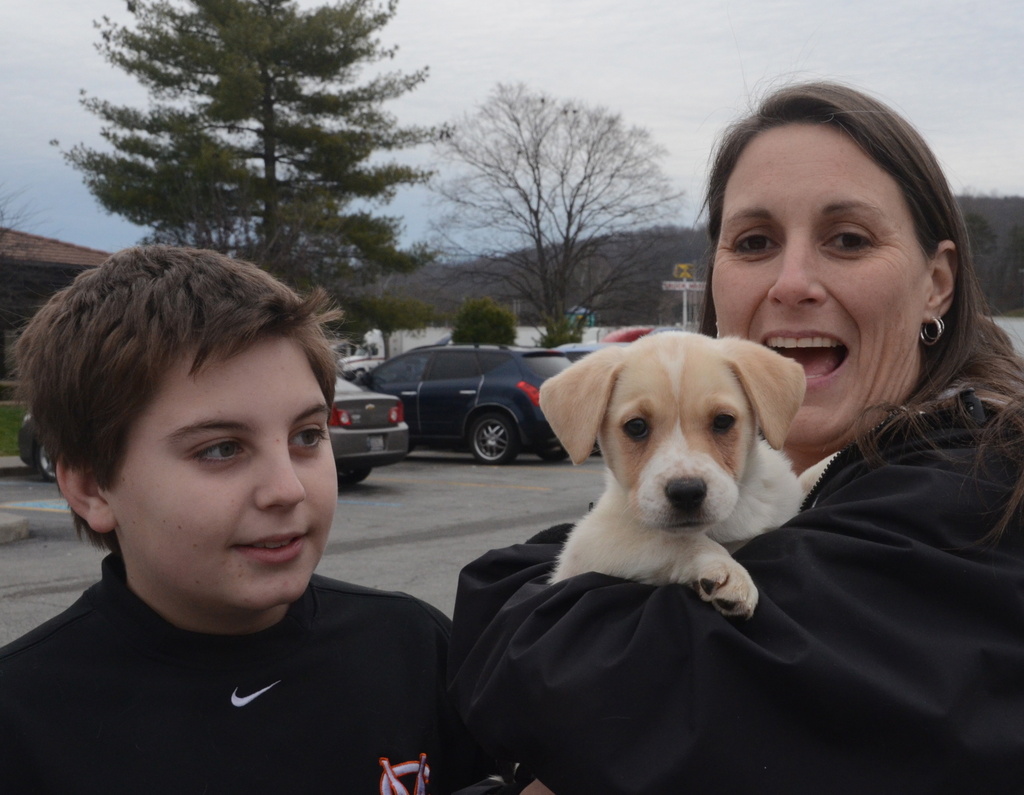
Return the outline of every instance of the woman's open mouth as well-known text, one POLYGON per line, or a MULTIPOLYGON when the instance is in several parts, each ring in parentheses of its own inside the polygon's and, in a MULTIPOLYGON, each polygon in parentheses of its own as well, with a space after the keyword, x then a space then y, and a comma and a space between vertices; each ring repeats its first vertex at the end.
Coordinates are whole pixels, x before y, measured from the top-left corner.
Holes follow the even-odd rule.
POLYGON ((792 337, 774 336, 765 340, 766 345, 782 355, 792 359, 803 366, 807 379, 819 378, 829 375, 840 367, 847 357, 848 353, 847 347, 834 338, 822 336, 792 337))

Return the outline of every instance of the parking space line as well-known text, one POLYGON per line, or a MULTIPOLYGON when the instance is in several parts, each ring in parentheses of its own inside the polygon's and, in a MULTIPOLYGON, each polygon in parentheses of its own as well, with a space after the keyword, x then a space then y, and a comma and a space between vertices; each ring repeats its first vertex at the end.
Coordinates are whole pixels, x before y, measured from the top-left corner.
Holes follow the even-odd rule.
POLYGON ((473 488, 484 488, 552 492, 553 488, 547 487, 506 484, 471 482, 454 481, 427 479, 406 478, 375 477, 374 482, 401 483, 431 485, 459 486, 473 488))
POLYGON ((50 512, 69 513, 70 511, 66 501, 62 499, 0 503, 0 508, 20 510, 46 511, 50 512))

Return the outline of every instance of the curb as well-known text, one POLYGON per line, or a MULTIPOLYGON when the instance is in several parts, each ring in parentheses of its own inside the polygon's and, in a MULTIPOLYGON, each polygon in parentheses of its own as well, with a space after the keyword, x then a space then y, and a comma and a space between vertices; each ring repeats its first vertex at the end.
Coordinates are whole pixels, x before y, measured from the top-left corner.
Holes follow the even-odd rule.
POLYGON ((28 519, 5 513, 0 513, 0 544, 2 544, 25 539, 29 536, 28 519))
MULTIPOLYGON (((21 517, 8 513, 0 512, 0 545, 29 538, 29 523, 27 518, 21 517)), ((14 457, 5 457, 0 464, 0 477, 30 475, 34 471, 14 457)))

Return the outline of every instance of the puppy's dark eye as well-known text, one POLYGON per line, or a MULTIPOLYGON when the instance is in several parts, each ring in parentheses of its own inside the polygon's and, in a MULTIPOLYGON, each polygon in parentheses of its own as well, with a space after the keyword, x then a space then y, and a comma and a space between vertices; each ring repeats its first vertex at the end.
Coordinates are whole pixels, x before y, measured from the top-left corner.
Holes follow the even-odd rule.
POLYGON ((715 416, 712 423, 712 428, 715 433, 725 433, 733 427, 735 423, 735 418, 731 415, 723 413, 715 416))
POLYGON ((636 418, 625 423, 623 429, 627 436, 637 440, 645 438, 649 432, 648 424, 644 419, 636 418))

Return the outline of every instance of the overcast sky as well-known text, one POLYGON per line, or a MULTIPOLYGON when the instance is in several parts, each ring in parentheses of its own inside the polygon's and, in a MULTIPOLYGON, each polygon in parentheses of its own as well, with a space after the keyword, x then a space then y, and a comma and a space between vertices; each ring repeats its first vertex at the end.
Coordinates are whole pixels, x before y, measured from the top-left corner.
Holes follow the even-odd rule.
MULTIPOLYGON (((646 127, 669 152, 664 168, 688 198, 678 222, 689 225, 700 199, 708 155, 719 131, 767 87, 791 80, 828 77, 865 88, 905 113, 934 147, 957 192, 1024 196, 1024 2, 1017 0, 840 0, 836 4, 807 0, 400 0, 396 17, 383 33, 384 44, 400 46, 396 67, 408 71, 427 65, 431 74, 425 85, 389 106, 402 123, 437 124, 453 119, 482 102, 497 82, 521 82, 560 98, 579 100, 621 113, 628 124, 646 127)), ((138 242, 144 231, 104 212, 50 141, 55 138, 65 150, 78 142, 100 147, 99 121, 78 105, 80 91, 120 104, 146 105, 146 95, 130 78, 107 65, 93 47, 99 35, 91 22, 105 15, 128 23, 124 0, 6 0, 0 43, 0 95, 3 111, 0 145, 0 189, 28 212, 24 230, 108 251, 138 242)), ((405 218, 407 242, 425 236, 430 209, 426 190, 406 190, 385 211, 405 218)), ((399 154, 406 162, 428 165, 428 150, 399 154)), ((305 8, 325 3, 299 0, 305 8)))

